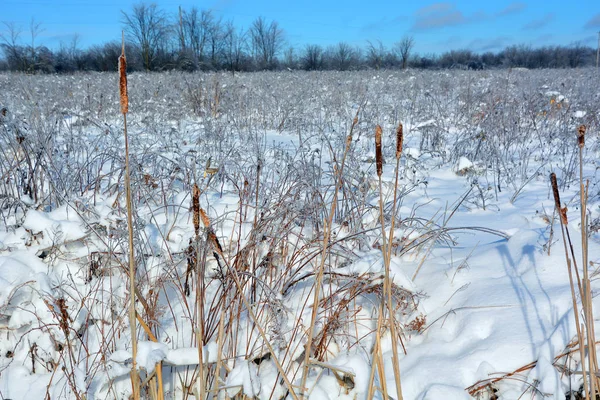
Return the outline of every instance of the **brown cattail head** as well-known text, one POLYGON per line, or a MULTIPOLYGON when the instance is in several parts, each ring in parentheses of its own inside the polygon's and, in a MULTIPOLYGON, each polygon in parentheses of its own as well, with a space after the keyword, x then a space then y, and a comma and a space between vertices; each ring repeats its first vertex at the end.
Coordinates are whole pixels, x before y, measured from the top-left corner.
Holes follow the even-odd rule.
POLYGON ((194 184, 192 194, 192 203, 193 219, 194 231, 197 238, 200 230, 200 206, 199 204, 200 190, 196 184, 194 184))
POLYGON ((398 126, 396 133, 397 135, 396 140, 397 138, 396 147, 396 157, 398 160, 401 156, 403 145, 403 126, 401 122, 398 126))
POLYGON ((561 221, 563 225, 568 225, 567 211, 568 211, 567 207, 561 207, 561 203, 560 196, 558 188, 557 179, 555 173, 551 173, 550 177, 553 194, 554 197, 556 210, 558 211, 561 221))
POLYGON ((557 179, 555 173, 551 173, 550 176, 551 185, 553 193, 555 204, 556 210, 560 210, 561 205, 560 196, 558 188, 557 179))
POLYGON ((358 116, 360 111, 360 107, 359 107, 353 119, 349 134, 346 138, 346 151, 348 151, 351 145, 354 128, 355 128, 359 121, 359 120, 358 116))
POLYGON ((204 226, 206 227, 204 228, 209 228, 211 223, 209 218, 204 209, 200 208, 199 207, 200 216, 204 226))
POLYGON ((126 74, 127 65, 125 53, 124 40, 123 38, 122 49, 122 53, 119 59, 118 69, 119 75, 119 89, 120 97, 121 113, 124 114, 128 113, 128 105, 127 82, 127 72, 126 74))
POLYGON ((583 149, 585 144, 585 138, 586 126, 584 125, 580 125, 578 129, 578 145, 580 149, 583 149))
POLYGON ((57 299, 57 305, 59 309, 60 313, 60 318, 61 320, 59 324, 61 328, 65 333, 69 332, 69 326, 70 318, 68 312, 68 307, 64 298, 61 298, 57 299))
POLYGON ((382 129, 379 124, 378 126, 377 124, 375 131, 375 144, 376 162, 377 174, 380 178, 382 174, 383 165, 382 146, 382 129))
POLYGON ((560 217, 563 225, 568 225, 568 221, 567 214, 568 209, 566 206, 560 209, 560 217))
POLYGON ((346 142, 345 145, 347 149, 349 149, 351 145, 352 141, 352 135, 348 135, 346 138, 346 142))

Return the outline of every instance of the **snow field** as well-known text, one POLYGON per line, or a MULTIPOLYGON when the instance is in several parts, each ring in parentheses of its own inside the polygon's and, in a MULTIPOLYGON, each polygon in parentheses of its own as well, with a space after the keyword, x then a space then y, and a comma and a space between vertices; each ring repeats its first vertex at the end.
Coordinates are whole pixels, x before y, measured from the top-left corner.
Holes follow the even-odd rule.
MULTIPOLYGON (((315 331, 307 388, 311 400, 366 398, 384 273, 373 134, 376 123, 383 126, 383 190, 386 230, 395 217, 391 270, 400 340, 400 366, 404 399, 471 399, 468 388, 530 365, 513 379, 501 379, 478 392, 482 396, 493 387, 500 399, 560 397, 581 387, 581 377, 564 371, 581 371, 579 355, 568 351, 576 333, 567 271, 548 176, 551 171, 558 175, 562 199, 569 209, 569 225, 576 255, 581 249, 576 127, 587 124, 584 177, 590 180, 590 268, 595 292, 600 208, 598 189, 598 91, 590 87, 593 70, 564 71, 406 72, 207 74, 135 74, 130 77, 130 131, 134 190, 137 311, 157 339, 154 343, 139 325, 137 362, 143 379, 152 376, 160 362, 166 399, 188 399, 198 395, 198 345, 201 341, 206 386, 217 391, 209 396, 269 399, 294 398, 279 375, 278 362, 297 391, 301 380, 308 329, 315 331), (326 256, 320 303, 313 304, 314 277, 321 262, 323 232, 350 123, 359 108, 359 119, 348 156, 326 256), (405 142, 399 173, 397 210, 393 210, 395 126, 404 124, 405 142), (200 190, 200 205, 211 221, 195 237, 191 187, 196 183, 200 190), (191 89, 205 94, 193 108, 191 89), (314 306, 318 311, 315 327, 308 326, 314 306), (221 95, 217 110, 209 92, 221 95), (208 159, 216 174, 204 174, 208 159), (217 252, 211 233, 222 248, 217 252)), ((126 399, 130 395, 131 341, 128 322, 127 231, 123 182, 122 123, 119 119, 115 73, 68 76, 0 75, 0 104, 10 112, 1 122, 0 199, 0 399, 46 398, 126 399), (62 96, 64 87, 74 96, 62 96)), ((391 337, 386 329, 381 344, 388 392, 395 398, 391 337)))

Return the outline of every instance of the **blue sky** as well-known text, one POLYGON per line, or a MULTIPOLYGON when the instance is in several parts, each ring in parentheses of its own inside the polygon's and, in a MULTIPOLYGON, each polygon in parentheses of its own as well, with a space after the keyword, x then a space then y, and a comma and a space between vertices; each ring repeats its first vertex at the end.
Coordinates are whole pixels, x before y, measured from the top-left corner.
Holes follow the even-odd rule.
MULTIPOLYGON (((567 45, 577 41, 595 48, 600 27, 600 0, 469 1, 427 2, 346 0, 342 1, 312 0, 296 1, 256 0, 214 0, 205 2, 189 0, 155 0, 155 4, 175 16, 179 5, 186 9, 194 5, 202 9, 212 9, 216 16, 234 20, 236 26, 247 27, 258 16, 276 20, 285 31, 288 44, 301 49, 307 44, 313 43, 325 46, 342 41, 363 47, 368 40, 379 41, 388 46, 408 34, 415 38, 415 51, 422 53, 438 53, 451 49, 466 48, 476 51, 499 51, 507 45, 524 43, 536 46, 555 44, 567 45)), ((92 1, 84 0, 3 0, 0 22, 13 22, 23 27, 25 39, 31 18, 42 23, 44 30, 39 37, 40 44, 56 48, 60 42, 70 42, 73 34, 78 33, 82 47, 119 39, 121 10, 130 10, 132 5, 140 1, 121 0, 92 1)), ((5 31, 3 23, 0 30, 5 31)))

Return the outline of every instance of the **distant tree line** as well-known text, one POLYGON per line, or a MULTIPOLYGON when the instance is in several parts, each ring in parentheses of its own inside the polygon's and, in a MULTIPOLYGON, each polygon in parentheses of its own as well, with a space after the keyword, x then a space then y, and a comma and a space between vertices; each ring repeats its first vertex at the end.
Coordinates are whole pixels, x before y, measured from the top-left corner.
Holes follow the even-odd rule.
MULTIPOLYGON (((128 66, 132 71, 162 71, 166 70, 203 71, 227 70, 232 72, 287 69, 320 70, 339 70, 412 68, 429 69, 477 69, 521 67, 528 68, 572 68, 595 65, 595 49, 578 43, 567 46, 553 46, 535 47, 524 45, 512 45, 498 52, 479 53, 469 50, 453 50, 440 54, 419 55, 413 52, 415 42, 412 36, 405 36, 389 48, 378 42, 368 42, 362 47, 353 46, 345 42, 326 47, 312 43, 297 49, 287 44, 284 31, 276 21, 268 21, 262 17, 256 18, 247 30, 236 27, 232 20, 224 20, 209 10, 200 10, 195 7, 186 10, 179 8, 178 13, 172 17, 155 4, 139 3, 127 11, 122 11, 121 21, 126 34, 128 66)), ((62 43, 58 49, 51 49, 38 43, 38 38, 43 29, 40 23, 32 20, 27 31, 11 23, 5 23, 5 32, 0 38, 3 57, 0 61, 0 69, 20 72, 67 73, 79 71, 114 71, 121 48, 120 42, 110 42, 81 49, 77 34, 69 44, 62 43)))

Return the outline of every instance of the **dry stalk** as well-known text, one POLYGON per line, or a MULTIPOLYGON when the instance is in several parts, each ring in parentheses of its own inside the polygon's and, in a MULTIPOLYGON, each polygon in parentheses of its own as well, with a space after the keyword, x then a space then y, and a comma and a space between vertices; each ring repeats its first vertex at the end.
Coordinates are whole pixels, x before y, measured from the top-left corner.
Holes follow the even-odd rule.
POLYGON ((589 278, 588 263, 587 200, 589 182, 584 188, 583 177, 583 150, 585 146, 585 141, 586 125, 580 125, 577 134, 579 151, 580 185, 580 197, 582 254, 581 253, 583 268, 583 287, 584 291, 582 299, 586 326, 588 349, 588 366, 590 374, 590 379, 592 398, 597 394, 595 388, 600 388, 600 382, 597 376, 598 368, 596 348, 593 344, 595 341, 595 334, 592 302, 591 283, 589 278))
POLYGON ((123 116, 124 122, 125 160, 125 177, 126 199, 128 228, 129 248, 129 278, 130 284, 129 291, 130 295, 129 312, 129 320, 131 332, 132 344, 132 361, 131 380, 134 400, 139 400, 140 396, 140 385, 136 362, 137 352, 136 314, 135 307, 135 274, 136 270, 135 265, 133 235, 133 209, 131 195, 130 170, 129 159, 129 151, 127 129, 128 98, 127 89, 127 76, 126 69, 127 65, 126 60, 123 33, 122 44, 122 53, 119 59, 119 88, 121 112, 123 116))
MULTIPOLYGON (((385 375, 380 358, 381 352, 381 332, 383 328, 383 315, 384 311, 383 302, 383 297, 379 309, 379 314, 377 320, 377 324, 375 334, 375 342, 372 351, 372 364, 368 384, 367 400, 373 400, 376 388, 375 383, 375 371, 378 371, 380 383, 383 387, 385 383, 385 375)), ((387 396, 383 397, 387 399, 387 396)))
MULTIPOLYGON (((403 400, 401 384, 401 379, 399 361, 396 326, 393 302, 392 293, 392 284, 390 270, 391 256, 396 216, 396 208, 398 199, 398 195, 397 191, 400 165, 400 160, 402 152, 403 142, 403 127, 400 122, 396 132, 396 164, 392 214, 392 219, 388 238, 387 261, 385 268, 387 278, 389 281, 387 285, 387 300, 392 347, 393 367, 396 386, 397 400, 403 400)), ((381 186, 380 188, 380 199, 381 201, 381 186)), ((383 208, 379 211, 383 214, 383 208)), ((380 208, 383 202, 380 201, 380 208)), ((384 228, 382 224, 383 232, 384 228)))
POLYGON ((507 379, 524 372, 533 369, 537 365, 537 361, 534 361, 515 370, 509 373, 501 374, 500 376, 492 378, 482 380, 469 387, 465 389, 471 396, 475 396, 481 393, 485 389, 491 385, 500 381, 507 379))
MULTIPOLYGON (((556 210, 560 217, 559 217, 563 242, 567 267, 568 268, 570 288, 571 288, 572 302, 579 346, 581 361, 583 376, 583 383, 585 391, 586 400, 590 400, 590 388, 588 388, 587 378, 585 364, 585 359, 584 338, 582 330, 583 325, 580 324, 579 319, 579 311, 577 305, 576 295, 571 262, 567 246, 567 240, 565 232, 567 230, 566 226, 568 222, 566 216, 566 207, 561 209, 561 204, 556 175, 551 173, 550 178, 556 210)), ((584 298, 580 286, 580 294, 584 300, 584 298)))
MULTIPOLYGON (((238 255, 232 265, 228 261, 223 251, 223 248, 215 233, 210 220, 203 208, 199 208, 199 212, 204 225, 208 243, 211 247, 218 265, 226 268, 233 281, 233 285, 223 289, 225 293, 230 293, 237 290, 238 297, 239 301, 237 306, 231 306, 229 307, 237 309, 237 316, 234 311, 230 313, 230 319, 226 325, 224 317, 222 317, 218 324, 218 347, 222 349, 225 339, 224 328, 227 324, 232 336, 229 343, 238 343, 238 337, 239 329, 231 328, 237 322, 239 325, 241 310, 245 308, 251 321, 250 322, 258 331, 270 356, 278 371, 284 384, 288 390, 290 395, 294 400, 298 400, 295 390, 284 369, 283 365, 272 346, 266 333, 259 320, 260 315, 257 316, 255 309, 248 300, 244 291, 245 282, 240 279, 240 265, 235 264, 241 259, 238 255)), ((221 360, 218 364, 215 379, 217 379, 221 368, 227 368, 227 364, 221 360)), ((213 389, 209 390, 205 388, 203 392, 208 393, 214 391, 213 389)), ((223 314, 224 306, 221 302, 221 313, 223 314)), ((251 275, 247 272, 243 271, 244 276, 251 275)), ((244 254, 250 254, 251 250, 244 254)), ((221 349, 218 354, 222 354, 221 349)))
MULTIPOLYGON (((403 125, 400 123, 397 129, 396 134, 396 159, 395 182, 394 187, 393 202, 391 224, 389 234, 389 242, 393 244, 393 238, 396 219, 396 211, 398 196, 397 192, 399 175, 400 161, 403 145, 403 125)), ((393 246, 390 245, 388 251, 387 257, 391 260, 391 254, 393 246)))
POLYGON ((217 346, 217 359, 215 377, 215 389, 218 393, 220 386, 220 382, 221 368, 223 364, 222 353, 224 338, 224 331, 225 313, 224 306, 225 305, 221 304, 220 311, 220 316, 218 329, 217 346))
MULTIPOLYGON (((157 394, 155 398, 159 400, 164 400, 164 391, 162 373, 162 362, 158 362, 155 366, 155 372, 158 388, 150 388, 153 390, 157 390, 157 394)), ((136 313, 136 317, 140 325, 147 335, 150 340, 154 342, 158 342, 156 337, 148 326, 145 322, 140 316, 140 315, 136 313)))
MULTIPOLYGON (((496 383, 527 371, 531 370, 537 366, 537 360, 508 373, 495 373, 489 375, 498 375, 496 376, 481 380, 470 386, 464 389, 472 396, 475 397, 479 395, 488 387, 496 383)), ((577 342, 571 341, 563 352, 554 357, 552 364, 557 368, 567 374, 580 375, 580 371, 572 371, 558 364, 561 359, 570 357, 574 352, 580 352, 581 349, 577 342)), ((600 342, 596 342, 597 345, 600 342)))
MULTIPOLYGON (((382 183, 382 169, 383 165, 382 148, 382 128, 377 124, 375 134, 376 156, 377 171, 379 187, 379 199, 380 219, 382 239, 382 244, 381 248, 382 252, 385 272, 384 279, 384 298, 382 295, 382 301, 378 318, 378 328, 376 332, 376 341, 381 342, 382 325, 381 321, 385 312, 383 304, 386 303, 388 312, 388 323, 391 337, 392 349, 393 366, 396 390, 397 400, 403 400, 401 385, 398 349, 395 318, 392 295, 392 285, 390 269, 393 234, 397 197, 397 186, 399 163, 402 149, 403 135, 401 123, 397 129, 395 185, 392 214, 392 223, 388 237, 386 238, 382 183)), ((379 363, 381 367, 380 375, 384 375, 382 359, 379 363)), ((373 360, 377 357, 374 351, 373 360)), ((387 391, 385 386, 382 384, 384 391, 387 391)), ((384 397, 387 398, 386 392, 384 397)))
MULTIPOLYGON (((381 367, 380 356, 381 352, 380 350, 381 336, 383 328, 384 302, 384 298, 387 294, 389 281, 386 267, 383 289, 383 292, 379 308, 377 323, 377 327, 375 333, 375 343, 372 352, 372 363, 371 372, 369 378, 369 390, 367 396, 367 400, 372 400, 375 392, 375 385, 374 383, 375 371, 377 368, 380 379, 380 384, 384 385, 381 380, 385 381, 385 372, 381 367)), ((381 179, 383 162, 382 151, 382 129, 378 124, 375 129, 375 143, 376 165, 376 171, 378 176, 379 188, 379 197, 380 221, 382 232, 382 244, 381 248, 384 256, 384 269, 387 264, 387 249, 383 210, 383 206, 382 183, 381 179)))
POLYGON ((241 302, 246 309, 250 318, 258 330, 260 335, 263 339, 264 343, 271 355, 271 359, 275 365, 279 373, 293 400, 299 400, 294 390, 294 387, 287 376, 286 372, 278 358, 274 349, 270 343, 268 338, 249 302, 245 295, 237 270, 228 263, 225 257, 221 246, 214 232, 210 226, 207 230, 209 242, 213 248, 214 254, 218 257, 217 261, 224 263, 232 277, 240 297, 241 302))
POLYGON ((314 338, 314 329, 317 318, 320 293, 328 250, 331 233, 331 227, 336 210, 338 194, 343 182, 343 172, 347 155, 348 155, 352 141, 353 130, 358 123, 359 108, 356 113, 351 126, 350 131, 346 139, 345 147, 340 167, 337 171, 334 192, 330 210, 324 222, 323 238, 320 263, 314 285, 313 302, 310 324, 308 331, 307 342, 305 346, 305 353, 303 370, 300 388, 301 388, 302 398, 306 398, 306 382, 309 374, 313 340, 314 338))
MULTIPOLYGON (((258 220, 259 208, 259 199, 260 179, 262 168, 262 161, 259 157, 256 168, 256 178, 255 203, 255 209, 253 225, 253 232, 256 232, 258 220)), ((251 274, 255 273, 258 254, 257 253, 257 249, 258 248, 254 247, 250 272, 251 274)), ((255 296, 256 286, 254 281, 252 285, 251 297, 254 302, 255 296)))
MULTIPOLYGON (((194 268, 196 272, 196 301, 197 319, 196 338, 199 361, 198 365, 197 390, 198 399, 206 399, 206 372, 204 362, 203 349, 205 338, 204 316, 205 296, 204 273, 204 268, 205 262, 196 256, 194 268)), ((193 217, 194 227, 196 234, 196 239, 192 249, 197 254, 198 250, 199 228, 200 219, 203 222, 209 235, 214 234, 210 228, 210 221, 204 210, 199 206, 199 191, 197 185, 194 186, 192 201, 193 205, 193 217)))

